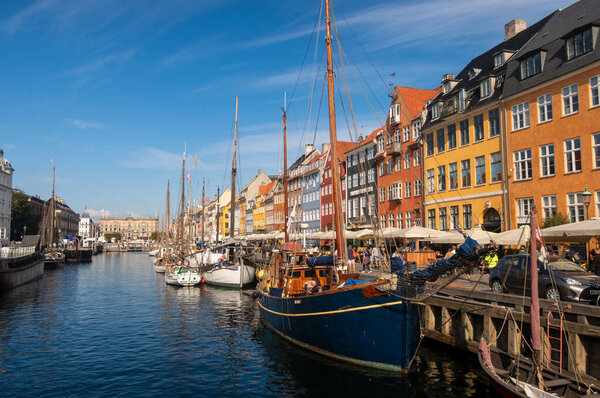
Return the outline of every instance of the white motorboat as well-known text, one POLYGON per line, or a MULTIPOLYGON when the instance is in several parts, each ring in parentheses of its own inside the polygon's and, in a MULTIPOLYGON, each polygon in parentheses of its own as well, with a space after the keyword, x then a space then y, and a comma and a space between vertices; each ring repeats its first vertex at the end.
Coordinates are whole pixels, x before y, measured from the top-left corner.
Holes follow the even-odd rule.
POLYGON ((233 288, 242 288, 254 282, 255 280, 255 267, 245 264, 242 259, 238 259, 234 264, 225 261, 220 263, 212 264, 210 268, 204 267, 203 278, 204 276, 205 283, 212 285, 233 288))
POLYGON ((165 274, 165 282, 170 285, 181 286, 194 286, 200 283, 201 279, 200 275, 195 269, 187 267, 178 267, 169 268, 165 274))
POLYGON ((156 256, 159 252, 159 249, 155 249, 155 250, 150 251, 149 250, 148 255, 152 257, 156 256))

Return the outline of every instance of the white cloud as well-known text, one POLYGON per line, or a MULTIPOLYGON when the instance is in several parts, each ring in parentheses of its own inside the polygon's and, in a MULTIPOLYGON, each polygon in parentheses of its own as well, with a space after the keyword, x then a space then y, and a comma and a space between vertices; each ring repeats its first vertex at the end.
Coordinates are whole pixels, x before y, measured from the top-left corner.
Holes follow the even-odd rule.
POLYGON ((119 65, 128 61, 135 53, 135 49, 129 49, 127 50, 119 51, 91 61, 66 71, 59 76, 66 78, 71 77, 75 77, 77 81, 78 86, 82 85, 91 79, 95 75, 99 74, 106 68, 113 65, 119 65))
MULTIPOLYGON (((140 150, 132 154, 132 159, 121 163, 124 166, 133 168, 146 169, 174 170, 181 167, 182 159, 182 154, 173 153, 154 148, 141 148, 140 150)), ((188 153, 186 160, 186 164, 193 164, 194 161, 193 154, 188 153)), ((200 168, 204 167, 204 163, 198 158, 198 167, 200 168)))

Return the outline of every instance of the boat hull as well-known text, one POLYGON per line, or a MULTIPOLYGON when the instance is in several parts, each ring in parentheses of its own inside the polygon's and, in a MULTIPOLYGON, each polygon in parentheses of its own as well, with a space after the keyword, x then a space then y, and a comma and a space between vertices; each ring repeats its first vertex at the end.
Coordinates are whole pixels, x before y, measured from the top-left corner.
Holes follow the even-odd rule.
POLYGON ((165 273, 166 269, 166 266, 164 265, 159 264, 155 264, 154 267, 155 272, 158 273, 165 273))
POLYGON ((71 263, 88 262, 92 262, 92 249, 74 249, 70 250, 65 250, 64 253, 66 262, 71 263))
POLYGON ((259 309, 263 322, 283 337, 293 343, 315 352, 337 359, 365 366, 396 371, 407 370, 416 349, 420 337, 418 305, 390 295, 368 297, 368 293, 363 292, 364 288, 358 287, 352 289, 298 297, 281 298, 266 294, 262 295, 259 302, 259 309))
POLYGON ((15 261, 3 260, 0 264, 0 291, 8 290, 19 286, 38 279, 43 276, 44 268, 44 264, 43 257, 38 255, 33 255, 21 260, 20 264, 15 264, 15 261))
POLYGON ((216 265, 213 269, 203 272, 203 277, 206 283, 211 285, 232 288, 240 288, 252 284, 255 280, 255 271, 254 267, 246 265, 240 266, 229 266, 218 268, 216 265))

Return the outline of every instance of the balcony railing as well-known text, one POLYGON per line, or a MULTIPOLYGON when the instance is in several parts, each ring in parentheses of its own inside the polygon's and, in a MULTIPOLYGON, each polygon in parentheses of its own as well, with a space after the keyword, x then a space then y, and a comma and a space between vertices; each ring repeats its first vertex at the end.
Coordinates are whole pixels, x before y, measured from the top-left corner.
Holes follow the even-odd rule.
POLYGON ((402 152, 401 143, 399 142, 393 142, 391 146, 387 149, 387 153, 388 155, 395 154, 399 154, 402 152))

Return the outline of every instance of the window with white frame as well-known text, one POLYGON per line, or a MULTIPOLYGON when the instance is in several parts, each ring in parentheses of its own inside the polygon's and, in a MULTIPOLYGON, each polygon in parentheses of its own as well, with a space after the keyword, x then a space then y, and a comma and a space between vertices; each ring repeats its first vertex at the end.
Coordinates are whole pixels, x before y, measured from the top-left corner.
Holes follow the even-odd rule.
POLYGON ((375 147, 373 146, 370 147, 366 149, 367 154, 367 158, 368 160, 372 159, 375 155, 375 147))
POLYGON ((461 161, 461 177, 462 185, 460 185, 464 188, 472 186, 471 185, 471 176, 470 159, 466 159, 466 160, 461 161))
POLYGON ((408 198, 412 196, 412 182, 409 181, 405 183, 405 197, 408 198))
POLYGON ((450 223, 449 228, 452 230, 457 229, 459 226, 459 207, 457 206, 451 206, 450 209, 450 223))
POLYGON ((395 228, 395 223, 394 214, 392 213, 390 213, 388 217, 389 222, 389 226, 393 228, 394 226, 395 228))
POLYGON ((359 175, 360 174, 356 173, 352 175, 353 179, 353 184, 351 184, 355 187, 358 187, 359 185, 359 175))
POLYGON ((592 137, 592 145, 593 163, 593 167, 597 169, 598 168, 600 168, 600 133, 594 133, 592 137))
POLYGON ((400 228, 404 228, 403 221, 402 213, 397 213, 397 220, 398 224, 397 227, 400 228))
POLYGON ((366 154, 364 150, 361 150, 359 153, 359 161, 360 163, 364 162, 366 158, 366 154))
POLYGON ((383 163, 380 163, 380 174, 378 175, 383 176, 385 175, 385 163, 381 162, 383 163))
POLYGON ((476 171, 476 185, 482 185, 486 183, 486 167, 485 156, 480 156, 475 159, 476 171))
POLYGON ((399 144, 401 136, 401 131, 398 129, 394 131, 394 142, 398 142, 399 144))
POLYGON ((584 214, 584 202, 582 193, 571 193, 567 195, 567 206, 569 217, 570 222, 577 222, 585 220, 584 214))
POLYGON ((410 126, 407 126, 403 127, 403 141, 406 142, 410 140, 410 126))
POLYGON ((352 200, 353 204, 353 217, 359 217, 359 199, 357 198, 355 198, 352 200))
POLYGON ((581 55, 592 51, 592 28, 588 28, 583 31, 579 32, 572 36, 568 38, 565 43, 566 48, 567 60, 570 60, 581 55))
POLYGON ((432 105, 431 110, 432 116, 431 114, 432 120, 435 120, 439 118, 439 104, 437 101, 436 103, 432 105))
POLYGON ((366 198, 364 195, 360 197, 360 216, 364 216, 365 215, 366 207, 366 198))
POLYGON ((525 102, 512 106, 512 117, 513 131, 529 127, 530 123, 529 110, 529 102, 525 100, 525 102))
POLYGON ((420 152, 419 150, 413 152, 413 166, 418 166, 420 165, 420 161, 421 157, 420 152))
POLYGON ((389 111, 390 121, 395 124, 396 120, 399 120, 400 114, 400 104, 392 104, 389 111))
POLYGON ((384 139, 383 135, 380 135, 377 139, 378 148, 378 152, 383 152, 384 150, 384 139))
POLYGON ((488 97, 491 96, 492 92, 493 92, 492 85, 492 79, 491 77, 484 80, 480 83, 480 94, 481 92, 480 98, 483 99, 488 97))
POLYGON ((367 179, 368 179, 368 183, 373 183, 375 180, 375 168, 370 168, 367 173, 368 174, 367 179))
POLYGON ((453 163, 449 164, 449 190, 458 189, 458 172, 457 163, 453 163))
POLYGON ((542 200, 543 216, 544 219, 554 217, 557 213, 557 199, 556 195, 549 195, 547 196, 542 196, 542 200))
POLYGON ((396 157, 395 158, 395 167, 396 171, 401 171, 402 167, 402 156, 398 156, 396 157))
POLYGON ((408 228, 412 227, 413 226, 412 217, 412 213, 410 212, 406 212, 405 215, 405 223, 406 223, 405 227, 408 228))
POLYGON ((543 123, 549 121, 553 119, 552 110, 552 95, 553 94, 549 93, 538 97, 538 115, 539 123, 543 123))
POLYGON ((411 155, 410 153, 406 153, 404 156, 404 168, 409 170, 411 161, 411 155))
POLYGON ((381 187, 380 190, 379 200, 380 202, 384 202, 386 200, 385 196, 386 192, 385 187, 381 187))
POLYGON ((359 175, 360 177, 360 183, 361 185, 365 185, 366 183, 366 173, 363 171, 361 171, 359 175))
POLYGON ((591 107, 599 106, 600 104, 600 75, 597 75, 590 78, 590 103, 591 107))
POLYGON ((498 152, 490 154, 491 176, 491 182, 498 182, 502 180, 502 167, 501 156, 500 152, 498 152))
POLYGON ((381 214, 380 216, 381 224, 381 229, 386 228, 386 216, 385 214, 381 214))
POLYGON ((421 194, 422 189, 421 188, 422 184, 420 179, 414 181, 414 195, 416 196, 420 196, 421 194))
POLYGON ((541 176, 544 177, 555 176, 555 165, 554 144, 548 144, 546 145, 540 146, 540 154, 541 172, 541 176))
POLYGON ((496 54, 494 57, 494 67, 496 68, 502 65, 505 61, 505 56, 503 51, 502 53, 496 54))
POLYGON ((435 180, 434 169, 431 169, 427 170, 427 193, 431 194, 436 192, 435 191, 435 180))
POLYGON ((387 162, 387 173, 389 174, 393 173, 393 168, 394 166, 393 159, 389 159, 387 162))
POLYGON ((517 205, 517 224, 520 225, 529 223, 529 216, 534 204, 533 198, 520 198, 516 199, 517 205))
POLYGON ((565 173, 571 173, 581 171, 582 167, 581 162, 581 149, 580 138, 574 138, 565 141, 565 173))
POLYGON ((438 167, 438 190, 441 191, 445 191, 446 189, 446 167, 447 166, 443 165, 438 167))
POLYGON ((515 180, 518 181, 530 179, 532 178, 532 170, 531 149, 524 149, 526 150, 517 151, 513 153, 514 158, 515 180))
POLYGON ((412 125, 413 129, 413 140, 418 140, 421 136, 421 120, 419 119, 417 120, 415 120, 412 125))
POLYGON ((522 80, 539 73, 542 71, 542 67, 541 56, 540 51, 520 61, 520 71, 522 80))
POLYGON ((595 195, 596 213, 596 217, 600 217, 600 190, 596 191, 595 190, 595 195))
POLYGON ((578 112, 579 108, 578 99, 578 84, 573 84, 562 89, 563 109, 563 115, 567 116, 578 112))

